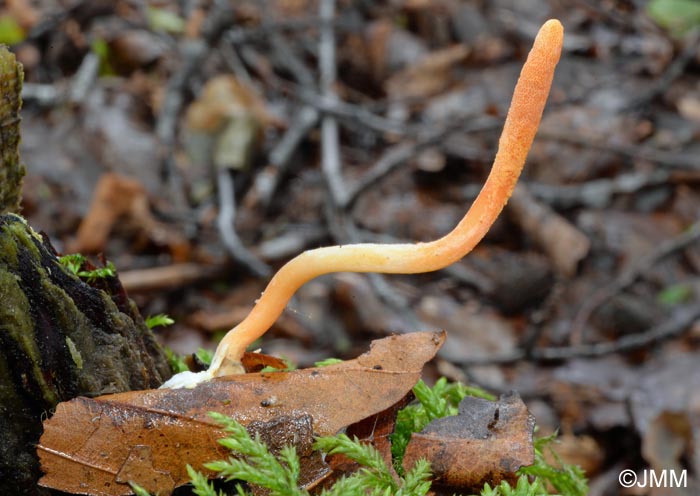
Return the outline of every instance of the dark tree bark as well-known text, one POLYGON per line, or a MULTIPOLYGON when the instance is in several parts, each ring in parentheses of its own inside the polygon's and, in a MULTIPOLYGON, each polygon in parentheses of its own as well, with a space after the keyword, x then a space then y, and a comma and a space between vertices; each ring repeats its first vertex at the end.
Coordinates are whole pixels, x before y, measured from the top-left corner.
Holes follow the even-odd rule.
POLYGON ((0 440, 0 494, 40 494, 35 483, 40 473, 34 447, 42 431, 42 421, 58 403, 80 395, 90 396, 157 387, 172 374, 167 359, 133 303, 126 295, 117 277, 98 278, 89 285, 61 264, 50 244, 30 228, 21 217, 11 214, 0 215, 0 440))

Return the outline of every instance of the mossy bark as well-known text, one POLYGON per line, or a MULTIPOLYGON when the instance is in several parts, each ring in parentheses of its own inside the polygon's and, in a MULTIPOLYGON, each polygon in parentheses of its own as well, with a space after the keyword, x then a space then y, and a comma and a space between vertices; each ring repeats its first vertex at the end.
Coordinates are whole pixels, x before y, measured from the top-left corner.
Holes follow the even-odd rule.
POLYGON ((14 55, 4 46, 0 45, 0 213, 13 212, 19 212, 22 182, 26 170, 20 161, 18 149, 20 138, 20 120, 19 113, 21 105, 21 91, 23 79, 23 72, 21 64, 17 63, 14 55))
POLYGON ((21 217, 11 214, 0 215, 0 440, 0 494, 42 494, 35 484, 40 472, 34 449, 42 430, 41 422, 58 403, 80 395, 89 396, 157 387, 172 374, 166 358, 132 301, 128 299, 116 275, 88 284, 62 266, 49 242, 33 231, 21 217))

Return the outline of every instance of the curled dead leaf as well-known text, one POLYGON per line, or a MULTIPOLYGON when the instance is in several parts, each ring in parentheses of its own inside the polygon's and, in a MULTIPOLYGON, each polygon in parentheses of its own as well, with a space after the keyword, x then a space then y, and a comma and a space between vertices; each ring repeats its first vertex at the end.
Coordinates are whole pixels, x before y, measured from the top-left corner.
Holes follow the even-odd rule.
POLYGON ((133 230, 149 241, 169 248, 172 256, 177 261, 183 261, 189 258, 191 247, 188 241, 180 234, 156 218, 152 213, 147 192, 143 185, 137 180, 114 173, 107 173, 102 175, 96 185, 89 211, 79 226, 76 239, 67 247, 70 253, 97 253, 105 250, 111 232, 118 223, 125 220, 132 224, 133 230))
POLYGON ((427 54, 414 64, 395 74, 387 80, 385 84, 387 92, 393 99, 410 98, 425 98, 439 93, 449 86, 453 81, 450 72, 453 68, 464 60, 470 54, 470 48, 464 45, 458 44, 432 52, 427 54))

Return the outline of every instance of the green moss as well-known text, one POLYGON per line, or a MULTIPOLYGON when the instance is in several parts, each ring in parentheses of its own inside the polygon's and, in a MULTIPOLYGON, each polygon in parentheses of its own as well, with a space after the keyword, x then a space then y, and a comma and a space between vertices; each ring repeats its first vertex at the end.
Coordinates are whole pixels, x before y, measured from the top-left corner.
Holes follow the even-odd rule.
POLYGON ((41 253, 38 246, 40 246, 43 242, 42 237, 27 225, 25 220, 19 216, 14 216, 22 221, 10 224, 10 228, 13 233, 13 237, 16 243, 18 243, 18 248, 26 250, 32 258, 38 261, 41 259, 41 253))
POLYGON ((149 316, 145 319, 146 326, 150 329, 161 326, 169 326, 175 323, 174 319, 165 314, 159 314, 155 315, 149 316))
POLYGON ((6 218, 12 220, 12 222, 6 222, 1 225, 0 246, 0 262, 10 267, 17 267, 19 263, 18 253, 20 248, 25 249, 31 253, 31 256, 38 260, 42 257, 36 243, 43 244, 43 238, 27 224, 26 220, 19 215, 13 214, 6 214, 6 218))
POLYGON ((48 384, 41 369, 42 358, 38 348, 34 332, 34 324, 32 320, 28 301, 19 284, 18 278, 12 273, 0 268, 0 307, 0 320, 3 324, 0 331, 6 334, 2 340, 9 349, 11 343, 15 353, 15 359, 25 362, 25 369, 31 373, 33 380, 39 386, 43 400, 52 405, 59 402, 55 392, 48 384))
POLYGON ((14 239, 15 237, 12 232, 13 228, 13 224, 4 224, 0 229, 0 264, 15 268, 18 264, 18 256, 17 247, 14 239))
POLYGON ((86 261, 86 257, 81 254, 77 253, 76 254, 62 255, 59 259, 60 264, 68 269, 73 274, 77 275, 83 265, 86 261))
POLYGON ((23 72, 21 64, 17 63, 14 54, 4 46, 0 45, 0 93, 2 97, 0 101, 0 146, 0 213, 19 211, 21 196, 22 181, 26 171, 19 158, 20 126, 19 111, 21 107, 21 91, 23 79, 23 72))

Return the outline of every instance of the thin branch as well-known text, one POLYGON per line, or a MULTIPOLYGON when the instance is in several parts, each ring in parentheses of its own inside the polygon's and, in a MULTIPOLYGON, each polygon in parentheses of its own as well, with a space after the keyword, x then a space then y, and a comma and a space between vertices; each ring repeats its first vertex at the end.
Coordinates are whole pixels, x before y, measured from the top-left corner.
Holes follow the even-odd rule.
POLYGON ((60 104, 65 98, 65 89, 57 84, 28 83, 24 83, 22 90, 22 99, 25 103, 31 101, 42 107, 50 107, 60 104))
MULTIPOLYGON (((278 189, 281 179, 285 176, 292 156, 301 142, 311 129, 318 123, 319 113, 312 107, 305 106, 295 114, 292 121, 283 136, 269 154, 269 164, 262 170, 256 174, 253 186, 250 191, 254 202, 260 203, 264 211, 268 209, 278 189)), ((316 86, 313 76, 303 63, 285 41, 279 32, 269 30, 269 43, 277 55, 276 60, 279 64, 289 71, 298 83, 311 87, 316 86)), ((236 51, 236 45, 241 42, 235 36, 232 30, 223 35, 226 42, 222 44, 223 53, 228 64, 236 73, 245 73, 248 80, 250 78, 243 62, 236 51)))
POLYGON ((386 118, 376 114, 363 107, 339 100, 336 98, 329 98, 323 95, 308 89, 299 87, 295 92, 293 96, 299 98, 302 102, 315 108, 325 115, 331 115, 337 118, 351 120, 370 130, 380 133, 389 133, 401 135, 416 133, 420 131, 422 125, 408 125, 401 121, 386 118))
POLYGON ((629 269, 622 272, 617 278, 588 297, 578 311, 571 326, 571 342, 578 343, 582 341, 585 324, 593 313, 597 309, 611 298, 626 289, 656 264, 667 257, 687 247, 700 239, 700 222, 697 222, 678 236, 663 243, 654 251, 641 259, 629 269))
POLYGON ((234 43, 227 42, 225 35, 222 39, 222 43, 219 44, 219 49, 224 61, 229 68, 236 76, 239 80, 252 88, 256 88, 256 85, 238 52, 234 43))
POLYGON ((503 365, 512 364, 520 361, 549 362, 582 358, 595 358, 618 353, 625 353, 642 349, 682 335, 700 318, 700 305, 689 305, 675 310, 668 319, 653 327, 641 333, 626 335, 614 341, 570 346, 535 348, 528 353, 523 349, 518 349, 510 353, 488 357, 477 357, 451 361, 464 367, 486 365, 503 365))
POLYGON ((593 149, 613 153, 635 159, 648 161, 657 163, 666 167, 687 170, 700 170, 700 160, 697 155, 693 153, 671 152, 652 148, 647 146, 629 145, 606 143, 582 137, 572 131, 549 131, 543 130, 538 135, 538 139, 551 140, 578 146, 589 149, 593 149))
POLYGON ((39 105, 45 107, 51 107, 60 105, 67 101, 72 104, 81 104, 85 99, 89 91, 97 79, 99 67, 99 58, 93 53, 87 53, 83 59, 80 66, 72 78, 68 86, 60 83, 49 84, 31 83, 25 83, 22 92, 22 99, 25 101, 34 101, 39 105))
MULTIPOLYGON (((322 170, 330 192, 331 199, 335 207, 340 207, 345 204, 346 190, 343 183, 341 168, 338 122, 332 115, 325 115, 321 121, 322 147, 322 170)), ((328 22, 335 17, 335 0, 320 0, 320 17, 322 21, 326 21, 321 27, 319 41, 319 57, 320 89, 325 98, 336 99, 333 87, 336 79, 336 59, 335 36, 333 26, 328 22)))
POLYGON ((491 129, 501 125, 494 118, 477 119, 465 125, 462 120, 432 131, 420 137, 413 143, 400 143, 386 150, 375 164, 354 184, 350 186, 346 201, 345 208, 351 209, 362 194, 378 184, 392 172, 416 156, 417 153, 424 149, 441 143, 451 134, 455 132, 470 132, 480 130, 491 129))
POLYGON ((75 74, 71 83, 68 93, 68 101, 73 104, 81 104, 85 99, 92 86, 94 85, 98 75, 100 61, 98 56, 90 51, 83 59, 78 70, 75 74))
POLYGON ((528 182, 527 187, 534 196, 553 207, 564 209, 576 207, 601 208, 608 206, 615 195, 635 193, 646 188, 666 185, 672 177, 672 173, 664 170, 656 170, 650 173, 644 172, 640 173, 636 172, 618 175, 613 178, 598 179, 571 185, 551 185, 540 183, 528 182))
POLYGON ((229 268, 218 264, 183 263, 165 266, 142 269, 135 269, 119 272, 119 279, 122 285, 129 294, 148 293, 178 289, 191 285, 222 278, 229 268))
POLYGON ((217 177, 219 204, 219 213, 217 219, 217 226, 223 242, 232 258, 246 267, 252 273, 260 277, 268 277, 271 273, 271 269, 248 250, 241 241, 234 228, 235 214, 235 203, 233 179, 230 170, 225 168, 220 168, 217 177))
POLYGON ((700 318, 700 305, 691 305, 674 311, 670 318, 646 331, 641 333, 622 336, 615 341, 560 348, 546 348, 533 351, 533 360, 546 361, 587 357, 598 357, 611 354, 634 351, 678 336, 690 328, 695 321, 700 318))
POLYGON ((275 238, 269 239, 262 242, 256 247, 256 251, 262 259, 270 261, 286 260, 312 246, 317 245, 327 238, 328 234, 326 229, 316 224, 306 225, 286 226, 286 232, 275 238))
POLYGON ((257 197, 255 201, 259 203, 263 210, 268 210, 278 190, 281 181, 285 176, 291 164, 291 159, 299 145, 306 136, 318 123, 319 113, 311 107, 303 107, 295 116, 284 134, 269 154, 269 164, 262 170, 257 173, 251 191, 257 197))
POLYGON ((274 33, 270 35, 269 42, 274 54, 274 61, 290 73, 297 83, 305 87, 312 88, 316 87, 316 83, 314 75, 297 55, 287 40, 279 33, 274 33))

